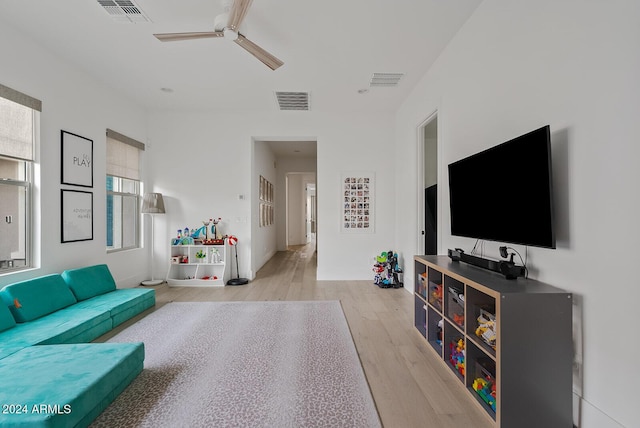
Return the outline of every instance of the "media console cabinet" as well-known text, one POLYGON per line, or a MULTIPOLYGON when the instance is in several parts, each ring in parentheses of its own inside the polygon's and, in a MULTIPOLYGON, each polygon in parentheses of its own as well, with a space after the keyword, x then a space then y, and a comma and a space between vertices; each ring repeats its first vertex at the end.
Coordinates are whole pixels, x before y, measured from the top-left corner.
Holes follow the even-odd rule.
POLYGON ((503 275, 459 262, 454 262, 446 256, 430 256, 416 255, 414 259, 416 282, 414 295, 415 303, 415 327, 442 361, 499 428, 572 427, 572 368, 573 354, 572 331, 572 294, 542 282, 523 278, 508 281, 503 275))

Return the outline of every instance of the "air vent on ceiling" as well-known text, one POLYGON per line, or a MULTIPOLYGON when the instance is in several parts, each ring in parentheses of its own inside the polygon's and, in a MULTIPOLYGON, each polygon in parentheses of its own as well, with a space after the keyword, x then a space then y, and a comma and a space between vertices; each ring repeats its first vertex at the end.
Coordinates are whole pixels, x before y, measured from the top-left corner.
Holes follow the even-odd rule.
POLYGON ((276 95, 280 110, 309 110, 309 92, 276 92, 276 95))
POLYGON ((128 0, 97 0, 107 13, 112 17, 114 21, 121 23, 137 23, 152 22, 141 9, 139 6, 132 1, 128 0))
POLYGON ((399 82, 404 75, 404 73, 374 73, 371 79, 370 84, 371 87, 375 87, 386 86, 386 87, 393 86, 398 86, 399 82))

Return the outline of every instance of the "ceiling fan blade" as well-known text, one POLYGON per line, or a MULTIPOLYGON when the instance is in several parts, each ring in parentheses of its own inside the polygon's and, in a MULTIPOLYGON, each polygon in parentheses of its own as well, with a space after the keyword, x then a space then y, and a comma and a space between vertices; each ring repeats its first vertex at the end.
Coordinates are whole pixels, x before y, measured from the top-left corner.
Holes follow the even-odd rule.
POLYGON ((224 33, 221 31, 215 31, 213 32, 197 32, 175 33, 167 33, 153 34, 157 39, 163 42, 174 41, 188 40, 206 38, 224 37, 224 33))
POLYGON ((229 20, 227 24, 227 27, 232 30, 237 32, 239 27, 246 16, 247 12, 251 5, 253 0, 234 0, 229 13, 229 20))
POLYGON ((283 62, 242 35, 243 34, 239 34, 235 42, 242 47, 247 51, 266 65, 273 70, 275 70, 284 64, 283 62))

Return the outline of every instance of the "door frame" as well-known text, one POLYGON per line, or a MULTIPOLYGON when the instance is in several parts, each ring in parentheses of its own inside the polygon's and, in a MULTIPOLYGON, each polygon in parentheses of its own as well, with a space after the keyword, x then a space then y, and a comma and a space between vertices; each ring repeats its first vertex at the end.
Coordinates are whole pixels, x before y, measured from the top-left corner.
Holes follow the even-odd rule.
MULTIPOLYGON (((440 180, 441 150, 441 123, 439 119, 439 109, 436 108, 416 127, 416 143, 417 181, 416 185, 417 191, 417 212, 416 235, 416 244, 417 254, 424 254, 426 250, 425 245, 425 186, 425 164, 424 160, 425 152, 425 127, 435 120, 438 132, 436 140, 437 150, 437 169, 438 185, 440 180)), ((440 253, 441 243, 441 203, 440 205, 441 186, 438 186, 437 197, 437 216, 438 220, 436 225, 437 245, 438 253, 440 253)))

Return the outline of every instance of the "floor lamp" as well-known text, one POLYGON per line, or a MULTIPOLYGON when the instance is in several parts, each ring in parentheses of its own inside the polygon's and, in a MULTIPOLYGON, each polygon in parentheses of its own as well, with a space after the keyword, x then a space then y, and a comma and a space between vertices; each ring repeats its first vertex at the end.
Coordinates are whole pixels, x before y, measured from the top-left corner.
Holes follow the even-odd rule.
POLYGON ((143 198, 142 211, 143 214, 150 214, 151 218, 151 270, 152 276, 151 280, 142 281, 141 284, 147 286, 155 286, 165 282, 162 280, 158 280, 154 279, 154 216, 158 214, 165 214, 165 210, 162 193, 146 193, 143 198))

